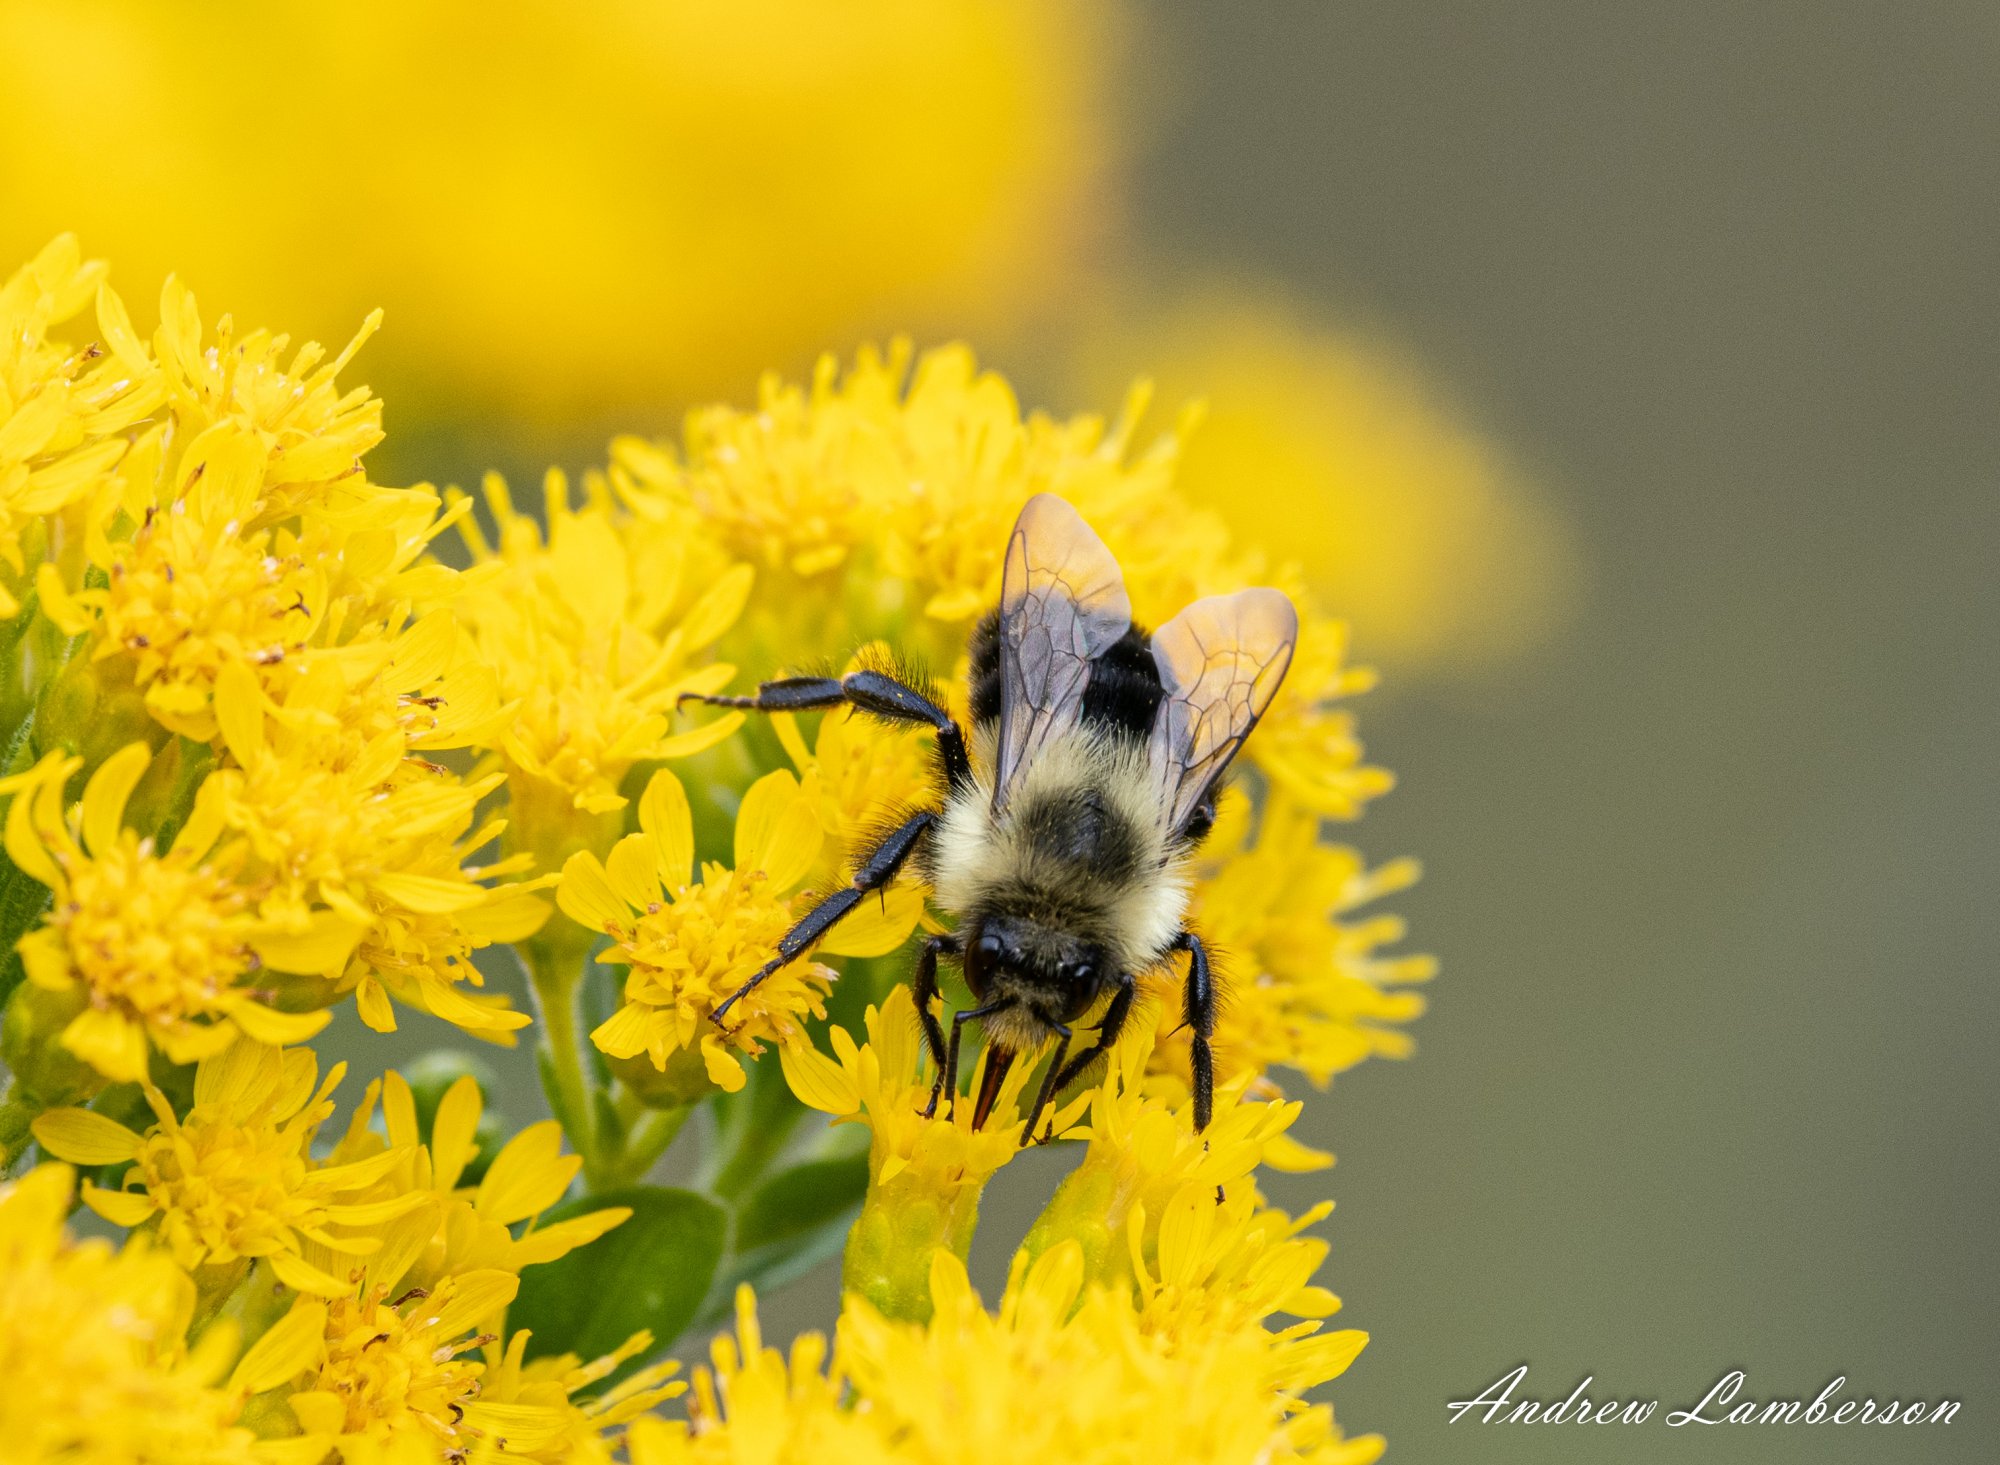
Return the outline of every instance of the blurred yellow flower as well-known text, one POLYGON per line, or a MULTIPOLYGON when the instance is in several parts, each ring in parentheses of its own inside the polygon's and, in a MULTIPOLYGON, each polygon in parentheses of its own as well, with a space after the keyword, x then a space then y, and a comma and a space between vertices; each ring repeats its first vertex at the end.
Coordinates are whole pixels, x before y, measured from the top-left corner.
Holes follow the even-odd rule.
POLYGON ((1238 284, 1198 286, 1172 307, 1112 312, 1120 326, 1084 335, 1079 387, 1092 393, 1116 388, 1136 368, 1155 378, 1168 401, 1202 400, 1206 411, 1182 453, 1177 482, 1185 494, 1249 540, 1265 537, 1282 521, 1287 555, 1295 556, 1317 597, 1352 624, 1366 654, 1397 669, 1461 673, 1517 655, 1560 629, 1575 597, 1578 565, 1570 527, 1541 487, 1524 476, 1501 447, 1465 420, 1405 354, 1389 345, 1314 322, 1312 312, 1266 288, 1238 284))
POLYGON ((352 1290, 350 1277, 330 1274, 300 1255, 308 1239, 344 1257, 366 1256, 380 1248, 380 1238, 367 1229, 407 1215, 429 1201, 421 1191, 366 1201, 356 1195, 377 1183, 404 1157, 397 1150, 348 1164, 321 1164, 312 1157, 312 1138, 334 1109, 330 1096, 346 1069, 338 1063, 316 1089, 317 1061, 312 1051, 240 1042, 197 1066, 193 1107, 180 1119, 159 1089, 145 1089, 158 1122, 143 1136, 94 1111, 77 1108, 51 1110, 34 1121, 34 1134, 50 1153, 83 1166, 131 1163, 118 1190, 84 1185, 84 1204, 114 1223, 131 1229, 149 1223, 179 1264, 200 1281, 202 1267, 223 1269, 245 1259, 261 1259, 284 1285, 329 1298, 352 1290))
POLYGON ((74 1241, 63 1231, 74 1179, 68 1165, 42 1165, 0 1190, 0 1368, 9 1383, 0 1393, 0 1431, 8 1460, 23 1465, 221 1465, 252 1460, 250 1432, 233 1426, 240 1396, 222 1384, 235 1348, 235 1331, 226 1325, 208 1328, 191 1351, 184 1340, 195 1304, 195 1288, 167 1254, 136 1238, 117 1251, 102 1239, 74 1241))
POLYGON ((401 400, 476 402, 509 418, 642 409, 737 387, 761 368, 891 321, 1017 330, 1069 296, 1115 204, 1108 80, 1123 8, 1115 4, 868 1, 832 12, 795 0, 722 6, 618 0, 578 17, 533 9, 493 11, 472 27, 451 6, 370 1, 327 9, 170 13, 125 0, 87 12, 13 6, 0 13, 0 148, 10 183, 0 253, 24 254, 61 227, 83 230, 145 276, 177 267, 199 282, 224 282, 255 315, 329 326, 382 303, 400 326, 387 367, 401 400), (245 129, 175 100, 188 75, 284 76, 287 102, 245 129), (254 196, 219 228, 214 200, 254 196))
MULTIPOLYGON (((588 851, 576 853, 564 867, 557 897, 561 909, 585 928, 611 936, 613 944, 597 960, 629 967, 622 1006, 590 1035, 597 1048, 617 1059, 648 1058, 654 1069, 665 1072, 676 1054, 698 1054, 708 1082, 732 1093, 746 1082, 740 1056, 758 1054, 767 1040, 789 1051, 805 1042, 805 1019, 824 1015, 824 996, 834 972, 802 956, 780 968, 729 1010, 727 1031, 710 1017, 776 951, 780 938, 807 905, 789 894, 814 866, 823 840, 814 803, 790 773, 779 770, 755 782, 743 798, 735 830, 735 869, 704 863, 695 881, 692 819, 685 791, 671 772, 655 772, 640 802, 640 832, 619 841, 602 863, 588 851)), ((919 893, 901 888, 858 908, 820 943, 820 949, 836 955, 879 955, 900 945, 914 928, 922 903, 919 893)))
MULTIPOLYGON (((1301 1070, 1316 1086, 1370 1056, 1406 1057, 1414 1046, 1399 1026, 1423 1013, 1423 998, 1401 988, 1433 977, 1437 963, 1429 956, 1383 952, 1406 935, 1405 921, 1388 913, 1355 918, 1355 911, 1415 883, 1420 870, 1415 860, 1399 859, 1371 869, 1354 848, 1324 843, 1317 818, 1285 796, 1272 797, 1254 815, 1248 799, 1234 792, 1225 799, 1215 828, 1198 855, 1191 918, 1225 956, 1229 998, 1220 1009, 1214 1041, 1218 1077, 1261 1076, 1276 1066, 1301 1070)), ((1154 1067, 1187 1080, 1188 1036, 1182 1029, 1173 983, 1162 981, 1154 1067)))
POLYGON ((132 744, 101 764, 71 816, 63 792, 79 761, 52 754, 27 773, 0 782, 0 790, 15 789, 6 824, 5 848, 15 867, 51 889, 55 901, 40 926, 21 938, 19 950, 28 979, 43 990, 79 993, 80 1008, 59 1035, 61 1044, 112 1081, 136 1082, 146 1078, 149 1046, 157 1046, 174 1062, 192 1062, 227 1047, 241 1033, 265 1042, 303 1041, 326 1024, 327 1014, 278 1012, 252 979, 259 962, 282 971, 315 971, 344 961, 352 937, 322 926, 293 933, 259 919, 234 877, 248 852, 236 843, 216 844, 224 829, 217 796, 203 796, 167 850, 155 851, 150 840, 123 826, 127 802, 152 756, 144 744, 132 744))

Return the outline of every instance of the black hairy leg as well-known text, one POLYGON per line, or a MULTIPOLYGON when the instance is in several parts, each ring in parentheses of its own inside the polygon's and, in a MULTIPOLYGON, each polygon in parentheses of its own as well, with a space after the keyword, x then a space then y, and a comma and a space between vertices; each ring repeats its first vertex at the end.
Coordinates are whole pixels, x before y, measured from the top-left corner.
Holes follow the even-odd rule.
POLYGON ((1091 1065, 1110 1051, 1119 1039, 1136 996, 1136 980, 1127 972, 1119 976, 1116 990, 1095 1031, 1096 1037, 1092 1044, 1074 1057, 1056 1073, 1052 1095, 1059 1095, 1081 1076, 1091 1065))
POLYGON ((828 709, 844 704, 889 721, 924 724, 935 730, 937 754, 948 788, 955 793, 970 785, 972 777, 965 736, 953 718, 927 695, 881 671, 863 668, 841 677, 795 677, 763 682, 754 694, 743 696, 686 694, 680 700, 724 707, 769 712, 793 712, 828 709))
POLYGON ((728 1009, 777 970, 809 950, 834 924, 861 904, 867 894, 887 889, 939 817, 930 810, 917 813, 884 837, 862 861, 849 885, 820 901, 782 936, 776 954, 711 1013, 711 1021, 728 1031, 723 1019, 728 1009))
POLYGON ((1193 931, 1183 929, 1170 949, 1186 950, 1190 957, 1183 1002, 1184 1021, 1191 1033, 1191 1072, 1196 1132, 1206 1131, 1212 1117, 1214 1081, 1211 1043, 1216 1013, 1216 995, 1208 955, 1200 939, 1193 931))
POLYGON ((943 1090, 949 1094, 954 1105, 959 1097, 957 1081, 962 1034, 965 1023, 986 1017, 1012 1006, 1012 999, 998 998, 977 1007, 961 1010, 954 1014, 943 1076, 943 1090))
POLYGON ((934 1082, 928 1103, 922 1112, 925 1118, 933 1117, 944 1086, 947 1055, 943 1029, 931 1005, 940 995, 937 979, 937 962, 940 954, 957 955, 963 948, 963 939, 954 932, 928 938, 921 949, 912 980, 912 992, 934 1070, 934 1082))
POLYGON ((1064 1025, 1054 1024, 1054 1029, 1057 1034, 1057 1042, 1022 1131, 1020 1143, 1023 1147, 1033 1139, 1035 1129, 1045 1108, 1061 1087, 1058 1081, 1072 1035, 1071 1029, 1064 1025))

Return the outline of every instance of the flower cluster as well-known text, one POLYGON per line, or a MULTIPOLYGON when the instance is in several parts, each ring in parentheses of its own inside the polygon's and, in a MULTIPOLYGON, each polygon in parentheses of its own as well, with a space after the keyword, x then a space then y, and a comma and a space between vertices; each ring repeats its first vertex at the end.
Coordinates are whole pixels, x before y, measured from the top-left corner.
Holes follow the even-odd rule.
POLYGON ((1258 1174, 1331 1163, 1293 1136, 1287 1072, 1319 1085, 1369 1054, 1401 1055, 1428 960, 1394 953, 1402 923, 1365 909, 1416 878, 1411 861, 1374 866, 1324 836, 1389 785, 1364 759, 1344 700, 1370 682, 1291 570, 1242 547, 1174 490, 1179 434, 1139 447, 1140 392, 1116 423, 1032 415, 964 350, 870 352, 802 388, 766 381, 756 410, 703 409, 672 445, 622 438, 578 486, 553 472, 533 513, 490 477, 481 496, 374 484, 363 460, 382 435, 380 402, 340 381, 375 322, 338 354, 202 316, 172 280, 148 336, 71 239, 58 240, 0 287, 0 1000, 0 1357, 33 1383, 0 1414, 24 1461, 533 1462, 550 1465, 827 1458, 919 1462, 1045 1453, 1087 1461, 1372 1461, 1381 1441, 1343 1436, 1311 1393, 1353 1361, 1365 1336, 1321 1327, 1339 1301, 1315 1282, 1327 1248, 1259 1192, 1258 1174), (967 1052, 955 1091, 934 1060, 904 968, 913 935, 947 929, 912 867, 828 928, 779 944, 859 863, 886 822, 937 797, 933 736, 842 711, 759 721, 686 703, 790 670, 925 662, 959 674, 968 628, 997 592, 1008 525, 1035 492, 1075 502, 1123 562, 1142 622, 1260 579, 1284 585, 1304 607, 1299 654, 1191 875, 1193 919, 1227 956, 1213 1121, 1198 1132, 1172 970, 1146 974, 1128 1035, 1078 1088, 1050 1095, 1049 1054, 967 1052), (531 1028, 550 1117, 533 1123, 482 1058, 453 1048, 362 1082, 312 1047, 351 998, 355 1044, 412 1009, 502 1046, 531 1028), (1076 1156, 989 1310, 966 1272, 984 1193, 1029 1139, 1076 1156), (833 1342, 803 1336, 785 1358, 758 1337, 754 1297, 840 1250, 845 1299, 833 1342), (734 1294, 738 1325, 685 1384, 664 1349, 734 1294), (690 1184, 655 1184, 656 1166, 697 1111, 706 1148, 690 1184), (78 1241, 66 1218, 81 1205, 122 1241, 78 1241))

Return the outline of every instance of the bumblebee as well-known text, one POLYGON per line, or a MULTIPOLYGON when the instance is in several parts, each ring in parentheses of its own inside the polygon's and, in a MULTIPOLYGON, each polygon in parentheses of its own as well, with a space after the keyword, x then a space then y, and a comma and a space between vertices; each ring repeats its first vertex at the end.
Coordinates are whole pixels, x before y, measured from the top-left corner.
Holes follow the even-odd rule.
POLYGON ((1190 857, 1213 825, 1221 778, 1276 694, 1297 645, 1297 613, 1283 593, 1265 587, 1196 601, 1150 634, 1134 625, 1120 567, 1100 539, 1066 502, 1044 493, 1027 502, 1007 542, 1000 605, 980 621, 969 646, 971 738, 928 692, 884 668, 765 681, 752 696, 700 696, 704 703, 767 712, 853 707, 877 718, 934 729, 940 806, 909 811, 861 856, 850 884, 819 901, 781 938, 774 956, 712 1014, 725 1029, 728 1009, 773 972, 809 951, 835 923, 907 870, 919 876, 957 929, 924 942, 911 982, 936 1076, 927 1115, 948 1091, 956 1100, 961 1034, 967 1022, 982 1022, 989 1052, 972 1119, 983 1124, 1014 1061, 1054 1044, 1022 1135, 1025 1144, 1049 1103, 1114 1047, 1129 1018, 1142 976, 1188 954, 1181 1010, 1190 1033, 1195 1126, 1205 1130, 1212 1115, 1216 983, 1206 948, 1186 921, 1190 857), (939 958, 958 959, 975 1005, 952 1015, 948 1038, 937 1012, 939 958), (1075 1027, 1109 994, 1087 1042, 1072 1056, 1075 1027))

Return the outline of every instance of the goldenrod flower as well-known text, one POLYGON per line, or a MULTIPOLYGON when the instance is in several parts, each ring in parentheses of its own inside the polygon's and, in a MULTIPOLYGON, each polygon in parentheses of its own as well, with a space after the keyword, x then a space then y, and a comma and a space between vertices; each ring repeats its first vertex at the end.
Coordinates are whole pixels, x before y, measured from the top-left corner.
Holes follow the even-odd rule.
POLYGON ((397 1027, 389 995, 471 1031, 502 1036, 530 1020, 497 1000, 474 1000, 463 989, 485 986, 470 954, 493 942, 523 939, 547 919, 547 906, 518 885, 486 886, 483 880, 520 871, 525 858, 499 859, 480 867, 465 862, 501 832, 497 822, 472 830, 478 802, 500 785, 499 776, 468 782, 429 762, 405 755, 408 742, 401 729, 389 728, 368 741, 336 721, 342 689, 338 679, 314 678, 284 707, 272 707, 249 676, 239 672, 220 679, 216 702, 225 744, 238 766, 216 773, 221 817, 255 852, 260 911, 274 924, 297 929, 325 927, 344 931, 351 956, 330 969, 339 991, 353 990, 362 1021, 382 1032, 397 1027))
POLYGON ((540 1213, 562 1200, 582 1166, 579 1156, 563 1154, 561 1127, 552 1120, 530 1125, 513 1135, 494 1157, 476 1187, 464 1188, 458 1183, 473 1157, 484 1103, 476 1080, 461 1075, 439 1100, 428 1145, 422 1142, 413 1094, 404 1078, 393 1070, 369 1087, 331 1159, 344 1164, 361 1163, 388 1151, 411 1156, 415 1162, 407 1171, 388 1175, 381 1188, 386 1197, 406 1188, 430 1193, 438 1202, 438 1220, 393 1276, 377 1275, 379 1282, 428 1284, 450 1274, 496 1269, 518 1274, 523 1267, 552 1261, 608 1232, 631 1216, 629 1207, 607 1206, 548 1225, 539 1224, 540 1213), (370 1128, 379 1099, 384 1135, 370 1128))
POLYGON ((681 695, 720 690, 734 671, 706 655, 740 615, 752 581, 751 569, 703 551, 688 522, 655 498, 628 497, 642 512, 620 511, 600 474, 586 479, 587 503, 574 508, 564 476, 551 471, 545 486, 547 537, 533 518, 516 512, 504 482, 490 474, 485 496, 499 528, 499 545, 490 547, 468 516, 458 526, 480 568, 458 606, 484 658, 496 669, 511 716, 494 739, 506 759, 517 842, 553 869, 574 849, 564 843, 591 827, 586 818, 623 808, 620 781, 636 763, 696 753, 728 736, 743 719, 734 713, 670 734, 681 695))
MULTIPOLYGON (((201 1279, 201 1268, 225 1270, 244 1258, 263 1260, 280 1281, 303 1292, 332 1297, 351 1290, 351 1280, 308 1262, 301 1253, 310 1241, 343 1258, 364 1257, 380 1249, 380 1238, 371 1230, 428 1204, 428 1195, 414 1191, 375 1201, 360 1198, 405 1157, 395 1150, 349 1164, 323 1164, 312 1158, 312 1138, 334 1109, 330 1096, 346 1069, 337 1064, 315 1089, 318 1064, 310 1049, 279 1050, 242 1041, 197 1067, 193 1107, 180 1118, 157 1088, 145 1088, 157 1121, 143 1136, 100 1114, 77 1108, 53 1110, 34 1121, 34 1134, 51 1153, 81 1165, 131 1164, 118 1190, 84 1185, 83 1202, 108 1220, 129 1228, 154 1223, 157 1235, 180 1265, 201 1279)), ((233 1286, 238 1274, 208 1275, 209 1284, 233 1286)))
MULTIPOLYGON (((767 1040, 788 1051, 805 1044, 805 1019, 824 1015, 824 997, 835 972, 802 956, 782 967, 729 1010, 727 1032, 711 1021, 711 1014, 768 960, 807 902, 790 896, 818 858, 823 837, 814 803, 789 772, 776 771, 757 781, 744 795, 735 830, 735 868, 706 863, 694 881, 694 836, 686 793, 671 772, 655 772, 640 802, 640 832, 620 840, 603 862, 581 851, 564 865, 557 903, 576 922, 613 940, 597 960, 629 966, 621 1008, 590 1035, 599 1049, 618 1059, 646 1058, 663 1073, 677 1054, 699 1054, 707 1082, 732 1093, 746 1082, 740 1056, 758 1054, 767 1040)), ((821 949, 838 955, 875 956, 900 946, 914 927, 923 902, 914 890, 897 890, 864 903, 821 942, 821 949)))
MULTIPOLYGON (((505 1437, 509 1419, 488 1419, 477 1400, 485 1363, 462 1357, 493 1340, 472 1330, 505 1308, 519 1287, 517 1277, 491 1269, 447 1278, 435 1287, 390 1299, 386 1285, 373 1284, 359 1295, 338 1297, 329 1305, 319 1354, 287 1391, 286 1402, 308 1435, 334 1449, 362 1441, 379 1446, 407 1439, 425 1443, 442 1452, 469 1448, 492 1430, 505 1437)), ((532 1425, 542 1411, 524 1408, 522 1423, 532 1425)))
POLYGON ((209 1328, 192 1350, 184 1338, 195 1304, 195 1288, 167 1254, 136 1238, 117 1250, 101 1239, 73 1241, 63 1231, 72 1191, 72 1171, 65 1165, 43 1165, 0 1189, 0 1364, 8 1385, 0 1391, 0 1434, 8 1460, 23 1465, 223 1465, 252 1459, 250 1431, 234 1426, 240 1395, 223 1384, 235 1347, 235 1331, 226 1325, 209 1328))
POLYGON ((126 805, 151 756, 143 744, 133 744, 106 761, 89 780, 75 815, 66 817, 63 790, 79 762, 53 754, 30 772, 0 784, 17 790, 6 819, 6 848, 16 867, 54 891, 54 903, 43 924, 20 940, 19 948, 29 981, 54 992, 79 990, 85 1005, 63 1030, 59 1041, 110 1080, 136 1082, 146 1077, 149 1042, 177 1062, 191 1062, 226 1047, 241 1033, 269 1043, 303 1040, 325 1026, 326 1013, 289 1014, 268 1006, 254 979, 260 961, 281 971, 311 972, 340 965, 353 941, 338 930, 310 923, 294 932, 261 920, 235 877, 248 853, 238 842, 224 842, 220 800, 207 793, 165 852, 122 824, 126 805))
POLYGON ((388 489, 366 482, 359 457, 381 439, 380 404, 363 389, 342 393, 335 378, 374 328, 374 320, 331 362, 310 342, 285 360, 286 338, 258 330, 236 340, 226 316, 207 347, 192 294, 171 279, 161 294, 162 323, 150 353, 109 290, 100 293, 99 317, 109 351, 125 374, 154 383, 150 418, 123 423, 132 445, 99 486, 83 549, 102 579, 73 566, 43 563, 35 578, 42 609, 66 634, 91 638, 81 654, 94 664, 116 658, 161 725, 202 742, 216 737, 213 690, 225 667, 247 668, 282 702, 315 665, 331 662, 357 687, 366 668, 382 666, 412 602, 426 608, 451 592, 451 571, 415 564, 437 528, 438 499, 425 489, 388 489))
POLYGON ((653 1335, 642 1330, 611 1353, 586 1363, 569 1353, 524 1361, 530 1334, 517 1331, 503 1347, 489 1346, 488 1369, 481 1381, 480 1405, 493 1416, 505 1411, 506 1458, 523 1458, 545 1465, 583 1465, 608 1434, 687 1389, 686 1383, 674 1378, 682 1365, 671 1359, 637 1369, 624 1380, 600 1394, 585 1393, 626 1362, 651 1350, 653 1335))
MULTIPOLYGON (((866 1015, 868 1042, 860 1047, 844 1028, 830 1031, 835 1060, 804 1044, 780 1052, 787 1081, 801 1101, 844 1122, 864 1122, 871 1130, 869 1191, 847 1245, 842 1282, 893 1316, 921 1316, 929 1302, 929 1252, 938 1248, 962 1259, 968 1254, 985 1183, 1019 1150, 1024 1121, 1020 1100, 1035 1065, 1019 1062, 1006 1074, 985 1126, 973 1128, 972 1107, 955 1094, 942 1096, 934 1113, 928 1114, 933 1078, 909 988, 900 985, 866 1015)), ((1086 1093, 1049 1117, 1052 1133, 1061 1137, 1090 1098, 1086 1093)))
POLYGON ((80 314, 95 301, 105 311, 102 262, 83 262, 76 237, 65 234, 53 240, 0 287, 0 560, 12 574, 0 576, 0 618, 17 615, 27 562, 26 540, 35 539, 39 555, 51 516, 98 490, 128 450, 124 432, 159 407, 162 388, 147 362, 142 370, 94 342, 66 343, 50 339, 50 329, 80 314))
POLYGON ((832 1362, 822 1374, 826 1346, 810 1334, 795 1343, 790 1361, 762 1345, 747 1288, 739 1293, 738 1340, 717 1339, 713 1368, 697 1369, 686 1427, 642 1420, 629 1435, 634 1465, 743 1465, 775 1459, 820 1458, 917 1465, 978 1465, 1047 1457, 1095 1465, 1261 1465, 1304 1460, 1316 1465, 1367 1465, 1382 1454, 1380 1437, 1342 1438, 1326 1405, 1307 1406, 1300 1393, 1339 1372, 1351 1356, 1300 1350, 1294 1340, 1248 1325, 1182 1340, 1148 1327, 1128 1296, 1086 1284, 1081 1257, 1071 1243, 1032 1262, 1018 1258, 997 1312, 984 1309, 957 1257, 935 1252, 930 1267, 931 1308, 925 1322, 887 1318, 856 1293, 848 1293, 832 1362))
POLYGON ((789 1356, 764 1346, 750 1287, 742 1286, 736 1294, 736 1331, 718 1333, 710 1343, 711 1366, 696 1367, 684 1425, 650 1417, 634 1421, 627 1437, 632 1465, 770 1465, 790 1461, 838 1461, 845 1465, 884 1465, 905 1459, 874 1425, 867 1409, 845 1407, 842 1379, 827 1372, 827 1349, 824 1335, 805 1331, 794 1340, 789 1356))
MULTIPOLYGON (((1232 794, 1199 858, 1193 901, 1194 923, 1227 957, 1228 999, 1220 1008, 1214 1044, 1219 1076, 1260 1075, 1275 1067, 1293 1067, 1322 1088, 1333 1075, 1371 1056, 1406 1057, 1413 1045, 1399 1028, 1425 1009, 1421 996, 1401 989, 1434 976, 1437 963, 1428 956, 1383 953, 1406 934, 1406 924, 1396 915, 1353 916, 1360 908, 1415 883, 1418 863, 1404 858, 1370 869, 1355 849, 1323 843, 1318 818, 1285 796, 1272 796, 1254 816, 1247 799, 1232 794)), ((1187 1038, 1170 994, 1159 1002, 1159 1044, 1152 1057, 1157 1070, 1187 1078, 1187 1038)))

